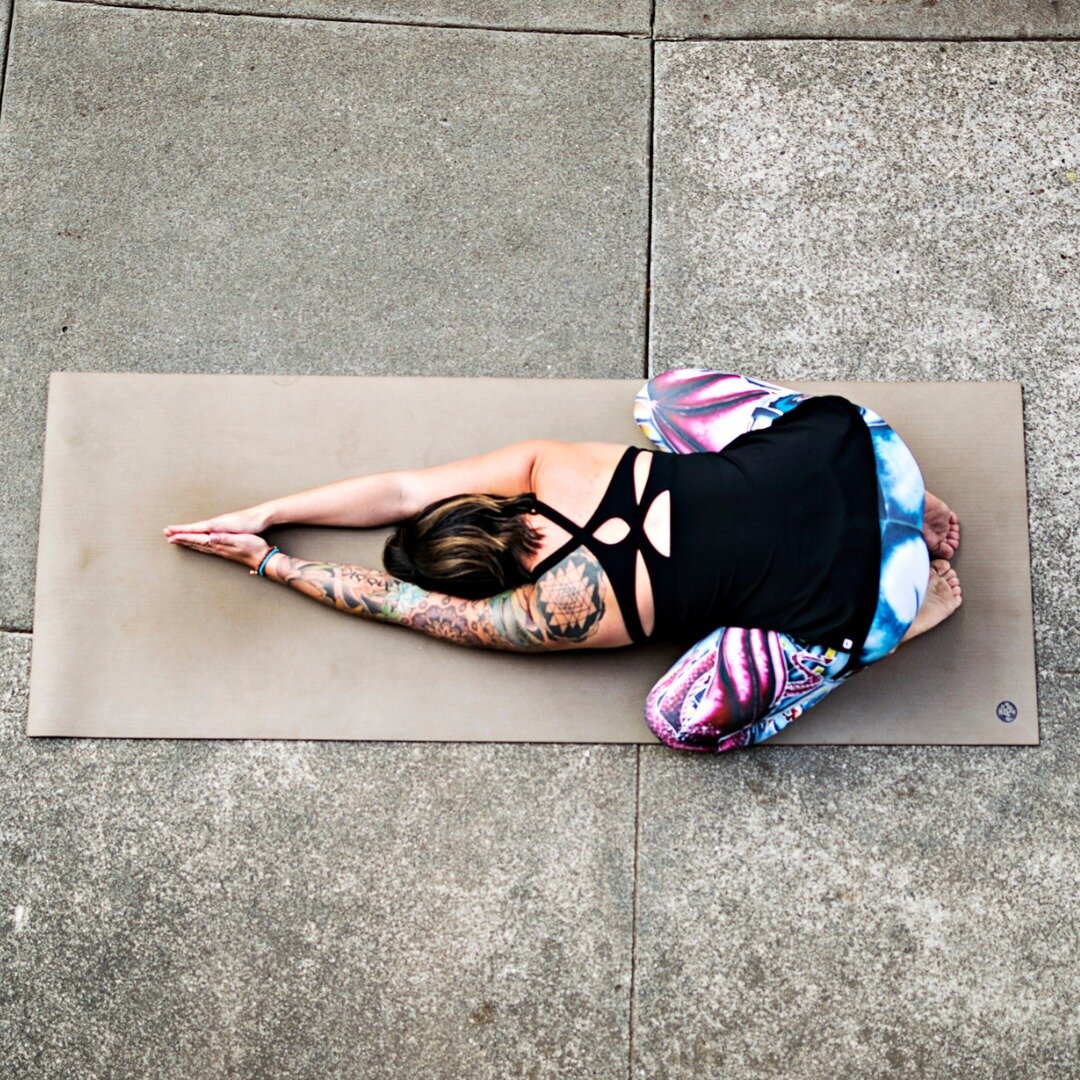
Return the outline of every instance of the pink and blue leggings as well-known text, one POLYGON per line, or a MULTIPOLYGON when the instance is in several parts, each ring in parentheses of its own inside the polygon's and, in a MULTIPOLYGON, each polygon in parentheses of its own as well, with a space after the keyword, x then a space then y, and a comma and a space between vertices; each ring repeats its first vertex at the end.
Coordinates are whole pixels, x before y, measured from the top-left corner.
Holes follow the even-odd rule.
MULTIPOLYGON (((852 675, 891 652, 915 618, 928 586, 930 556, 922 532, 925 490, 921 471, 907 446, 877 413, 858 405, 871 434, 876 459, 882 546, 879 599, 869 634, 857 657, 840 650, 811 644, 773 630, 720 626, 689 649, 650 690, 644 712, 649 727, 668 748, 720 753, 764 741, 781 730, 852 675)), ((697 368, 674 369, 649 379, 635 398, 634 419, 659 450, 678 453, 718 451, 743 432, 766 427, 809 395, 742 375, 697 368)))

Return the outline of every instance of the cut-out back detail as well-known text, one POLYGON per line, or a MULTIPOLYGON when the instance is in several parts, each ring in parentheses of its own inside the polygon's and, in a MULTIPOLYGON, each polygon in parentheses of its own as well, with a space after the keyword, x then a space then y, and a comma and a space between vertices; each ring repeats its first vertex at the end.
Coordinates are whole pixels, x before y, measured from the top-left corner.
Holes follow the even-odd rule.
POLYGON ((657 498, 670 491, 671 456, 629 445, 617 464, 605 493, 590 518, 581 526, 532 495, 533 506, 570 534, 570 538, 534 568, 530 577, 534 581, 578 547, 584 545, 593 553, 609 577, 628 635, 637 644, 668 630, 661 623, 665 605, 657 601, 659 591, 670 597, 674 592, 674 567, 672 558, 655 547, 644 528, 645 519, 657 498), (638 552, 645 563, 647 580, 653 595, 654 623, 651 634, 646 634, 641 621, 636 588, 638 552), (641 500, 636 499, 634 464, 639 453, 650 453, 652 458, 641 500), (627 530, 618 541, 604 541, 595 533, 613 520, 622 521, 627 530))

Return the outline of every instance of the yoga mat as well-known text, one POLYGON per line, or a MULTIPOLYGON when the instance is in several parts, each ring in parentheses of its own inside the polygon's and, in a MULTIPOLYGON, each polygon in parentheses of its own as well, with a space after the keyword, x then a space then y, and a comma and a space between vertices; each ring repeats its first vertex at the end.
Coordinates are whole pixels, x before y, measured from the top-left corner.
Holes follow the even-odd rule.
MULTIPOLYGON (((441 463, 529 437, 650 445, 633 421, 631 406, 643 379, 593 379, 220 375, 55 372, 50 375, 37 569, 28 734, 40 736, 417 740, 656 743, 643 718, 644 697, 680 652, 673 644, 544 654, 517 654, 467 648, 396 626, 348 616, 225 560, 166 544, 161 531, 166 524, 196 520, 351 476, 441 463)), ((1020 383, 790 382, 792 390, 842 394, 879 412, 912 447, 928 485, 961 516, 962 545, 955 561, 964 587, 964 605, 949 621, 857 675, 767 743, 1032 744, 1038 737, 1020 383)), ((285 526, 266 535, 290 555, 376 567, 389 526, 365 530, 285 526)))

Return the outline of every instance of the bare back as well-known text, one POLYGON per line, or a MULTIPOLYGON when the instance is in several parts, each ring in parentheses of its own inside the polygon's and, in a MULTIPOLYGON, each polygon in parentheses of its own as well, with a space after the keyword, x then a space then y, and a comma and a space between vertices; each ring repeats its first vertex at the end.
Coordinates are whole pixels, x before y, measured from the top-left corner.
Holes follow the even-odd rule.
MULTIPOLYGON (((551 442, 537 456, 532 475, 532 489, 537 498, 582 526, 597 509, 628 444, 601 442, 551 442)), ((536 580, 538 600, 543 603, 546 595, 559 597, 559 607, 568 610, 565 600, 567 590, 572 590, 580 603, 594 606, 599 613, 588 629, 589 643, 597 647, 616 647, 632 643, 612 585, 597 557, 582 543, 536 580)), ((654 500, 645 517, 644 528, 648 539, 662 555, 670 555, 670 493, 665 491, 654 500)), ((542 535, 542 547, 524 563, 529 571, 570 539, 570 533, 540 512, 531 515, 531 523, 542 535)), ((642 629, 651 635, 656 617, 652 589, 643 556, 637 553, 635 592, 642 629)), ((623 518, 612 517, 598 525, 593 534, 601 542, 616 543, 630 531, 623 518)), ((635 499, 641 500, 654 456, 647 451, 636 456, 634 472, 635 499)))

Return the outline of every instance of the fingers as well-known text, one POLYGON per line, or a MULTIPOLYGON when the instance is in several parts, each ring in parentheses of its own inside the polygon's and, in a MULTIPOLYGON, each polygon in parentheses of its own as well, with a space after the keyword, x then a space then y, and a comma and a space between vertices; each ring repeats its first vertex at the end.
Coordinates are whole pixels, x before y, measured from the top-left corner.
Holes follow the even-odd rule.
POLYGON ((189 533, 202 533, 215 532, 226 533, 240 531, 248 531, 244 528, 238 529, 232 527, 236 522, 236 515, 229 514, 191 523, 166 526, 163 530, 163 534, 170 535, 178 532, 189 533))
POLYGON ((234 533, 216 532, 194 532, 175 533, 168 537, 168 542, 208 550, 220 549, 230 551, 237 550, 239 546, 236 541, 234 533))
POLYGON ((216 527, 213 523, 213 519, 206 520, 192 523, 167 526, 163 530, 163 534, 168 536, 178 533, 207 533, 216 527))
POLYGON ((193 532, 185 531, 172 533, 168 538, 169 542, 197 547, 208 547, 217 542, 220 534, 208 532, 193 532))
POLYGON ((266 525, 266 513, 258 507, 253 508, 216 515, 210 518, 184 524, 174 524, 165 526, 162 531, 166 537, 176 533, 205 533, 213 531, 223 533, 257 533, 266 525))

